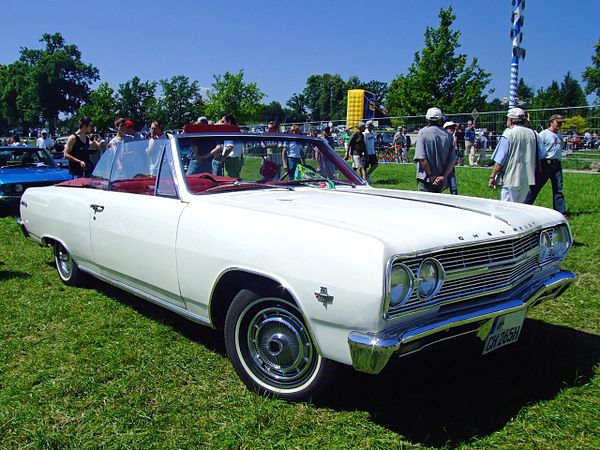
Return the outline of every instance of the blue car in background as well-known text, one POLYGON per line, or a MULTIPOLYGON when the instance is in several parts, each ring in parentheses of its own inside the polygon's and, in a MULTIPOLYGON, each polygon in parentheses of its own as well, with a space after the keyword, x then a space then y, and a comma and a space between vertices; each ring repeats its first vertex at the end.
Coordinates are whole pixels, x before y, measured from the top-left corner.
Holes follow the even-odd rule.
POLYGON ((0 208, 18 205, 20 199, 24 191, 29 187, 35 187, 53 185, 60 182, 72 179, 68 169, 59 167, 53 160, 47 150, 40 148, 20 146, 0 146, 0 208))

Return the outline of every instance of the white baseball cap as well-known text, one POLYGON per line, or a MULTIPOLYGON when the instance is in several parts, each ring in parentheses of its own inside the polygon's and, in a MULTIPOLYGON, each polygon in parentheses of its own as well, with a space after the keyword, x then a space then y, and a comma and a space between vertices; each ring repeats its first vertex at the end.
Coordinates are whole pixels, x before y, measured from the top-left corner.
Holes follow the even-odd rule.
POLYGON ((425 116, 427 120, 436 121, 440 120, 443 118, 443 114, 440 108, 437 107, 433 107, 428 109, 425 116))
POLYGON ((515 107, 516 108, 511 108, 508 112, 507 117, 513 119, 522 119, 526 117, 525 111, 521 108, 515 107))

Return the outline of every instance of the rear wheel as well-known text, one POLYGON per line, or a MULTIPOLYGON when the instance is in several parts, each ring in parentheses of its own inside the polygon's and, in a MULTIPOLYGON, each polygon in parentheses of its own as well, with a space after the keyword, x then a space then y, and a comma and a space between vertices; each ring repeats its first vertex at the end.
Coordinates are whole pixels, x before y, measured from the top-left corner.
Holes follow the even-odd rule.
POLYGON ((242 290, 235 297, 226 316, 225 327, 225 343, 229 357, 240 377, 249 388, 262 394, 275 396, 292 401, 306 400, 321 393, 333 376, 338 364, 319 355, 298 308, 293 302, 278 297, 264 296, 250 290, 242 290))
POLYGON ((61 243, 55 242, 54 249, 55 263, 59 276, 64 283, 71 286, 84 286, 88 280, 88 276, 79 269, 66 248, 61 243))

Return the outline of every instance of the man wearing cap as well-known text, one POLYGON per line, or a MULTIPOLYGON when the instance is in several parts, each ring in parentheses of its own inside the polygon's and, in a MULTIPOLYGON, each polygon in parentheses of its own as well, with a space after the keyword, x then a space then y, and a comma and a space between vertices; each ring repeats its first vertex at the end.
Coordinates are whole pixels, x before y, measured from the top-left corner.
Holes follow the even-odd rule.
POLYGON ((125 121, 125 134, 131 136, 134 141, 142 140, 142 136, 140 132, 136 132, 135 130, 135 126, 133 121, 129 119, 128 119, 126 120, 125 121))
POLYGON ((417 136, 414 160, 417 164, 417 187, 419 191, 440 193, 447 186, 447 179, 455 165, 456 157, 452 136, 442 128, 443 113, 438 107, 432 107, 427 110, 426 117, 428 124, 420 130, 417 136))
POLYGON ((525 203, 532 204, 536 201, 537 196, 548 180, 551 182, 553 195, 553 209, 564 215, 566 214, 566 206, 563 193, 563 180, 561 160, 562 158, 563 137, 558 132, 565 118, 558 114, 553 114, 549 120, 549 126, 539 134, 539 138, 545 149, 545 155, 540 161, 541 166, 540 171, 536 173, 536 181, 534 186, 532 186, 530 194, 527 198, 525 203))
POLYGON ((524 110, 520 108, 513 108, 508 111, 507 118, 507 128, 502 135, 492 156, 494 163, 493 169, 489 181, 489 188, 495 188, 502 185, 500 197, 501 201, 524 203, 530 191, 530 187, 535 185, 535 175, 537 164, 537 158, 544 157, 545 151, 536 132, 526 126, 527 120, 524 110))
POLYGON ((363 133, 365 142, 366 152, 367 152, 366 159, 365 170, 367 170, 367 178, 370 182, 370 174, 377 168, 378 164, 375 147, 376 139, 376 134, 373 130, 374 128, 372 120, 368 120, 365 125, 366 129, 363 133))
POLYGON ((358 122, 358 130, 352 134, 346 152, 344 159, 347 161, 352 154, 352 168, 366 181, 367 177, 364 165, 364 159, 367 155, 364 136, 365 124, 362 122, 358 122))
POLYGON ((206 116, 201 116, 197 118, 196 124, 203 124, 207 125, 209 124, 208 119, 206 116))
POLYGON ((48 136, 48 132, 44 129, 41 133, 41 137, 39 137, 36 141, 36 146, 39 148, 49 149, 50 148, 54 145, 54 141, 48 136))

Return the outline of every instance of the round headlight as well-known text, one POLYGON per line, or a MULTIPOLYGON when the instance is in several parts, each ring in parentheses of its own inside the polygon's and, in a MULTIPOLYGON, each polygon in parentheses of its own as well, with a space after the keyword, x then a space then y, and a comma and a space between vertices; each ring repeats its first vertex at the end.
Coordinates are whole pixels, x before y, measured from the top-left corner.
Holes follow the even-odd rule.
POLYGON ((19 183, 14 185, 14 189, 16 193, 21 193, 23 190, 23 185, 19 183))
POLYGON ((552 240, 548 231, 543 231, 540 235, 539 243, 540 247, 539 262, 543 262, 547 260, 551 254, 552 250, 552 240))
POLYGON ((570 238, 568 230, 566 226, 560 226, 554 229, 553 238, 552 256, 559 258, 563 257, 567 252, 570 245, 570 238))
POLYGON ((414 281, 412 273, 408 267, 402 264, 398 265, 394 265, 392 269, 390 280, 390 306, 397 306, 406 302, 412 293, 413 289, 414 281))
POLYGON ((441 287, 443 279, 443 270, 440 263, 436 259, 428 258, 423 261, 419 267, 417 277, 418 275, 418 293, 420 298, 424 299, 428 299, 434 296, 438 292, 441 287))

